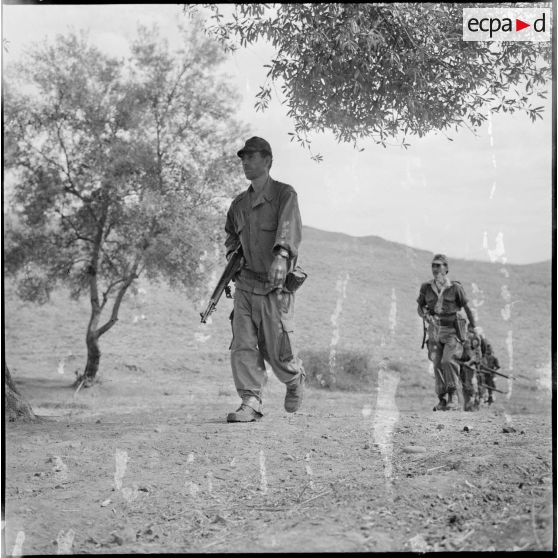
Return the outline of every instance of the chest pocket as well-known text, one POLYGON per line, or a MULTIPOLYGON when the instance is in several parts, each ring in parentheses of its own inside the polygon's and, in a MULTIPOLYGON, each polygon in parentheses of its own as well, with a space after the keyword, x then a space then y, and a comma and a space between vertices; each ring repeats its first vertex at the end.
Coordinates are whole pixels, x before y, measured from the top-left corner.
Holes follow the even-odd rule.
POLYGON ((253 214, 256 227, 264 231, 270 232, 274 232, 277 230, 278 220, 278 208, 273 202, 273 200, 264 199, 264 202, 256 207, 253 214))
POLYGON ((429 289, 425 294, 425 298, 427 306, 431 309, 433 309, 437 301, 437 296, 433 291, 429 289))
POLYGON ((235 222, 235 232, 239 235, 245 227, 246 220, 243 212, 239 212, 236 217, 235 222))
POLYGON ((277 229, 277 222, 271 221, 262 221, 260 225, 261 230, 269 232, 275 232, 277 229))
POLYGON ((454 288, 449 288, 443 293, 442 298, 443 296, 443 301, 446 303, 454 304, 456 299, 456 295, 455 290, 454 288))

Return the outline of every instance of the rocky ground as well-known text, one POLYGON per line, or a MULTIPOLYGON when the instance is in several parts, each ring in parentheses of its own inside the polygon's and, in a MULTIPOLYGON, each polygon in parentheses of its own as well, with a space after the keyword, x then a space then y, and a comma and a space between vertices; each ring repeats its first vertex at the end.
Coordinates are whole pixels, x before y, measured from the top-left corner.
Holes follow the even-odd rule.
POLYGON ((238 404, 226 362, 216 362, 188 375, 127 369, 93 387, 75 393, 67 378, 44 379, 20 376, 17 384, 43 419, 38 423, 5 425, 5 510, 4 537, 6 554, 222 552, 411 551, 551 550, 553 541, 552 425, 549 391, 520 391, 474 413, 432 411, 433 398, 430 391, 404 385, 396 371, 380 370, 376 386, 364 394, 308 389, 302 410, 289 416, 283 409, 283 387, 272 377, 268 383, 264 420, 253 424, 227 424, 224 416, 238 404))

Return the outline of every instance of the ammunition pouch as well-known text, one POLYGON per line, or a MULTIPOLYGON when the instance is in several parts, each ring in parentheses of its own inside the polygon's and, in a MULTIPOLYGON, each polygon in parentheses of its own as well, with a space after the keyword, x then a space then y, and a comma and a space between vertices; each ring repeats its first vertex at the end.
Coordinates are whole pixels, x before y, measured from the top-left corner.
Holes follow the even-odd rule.
POLYGON ((303 271, 301 267, 297 265, 292 271, 287 273, 284 285, 284 289, 289 292, 293 293, 300 288, 308 276, 306 272, 303 271))
POLYGON ((460 316, 456 316, 455 321, 455 326, 456 332, 458 339, 462 342, 466 341, 468 336, 467 333, 467 320, 460 316))

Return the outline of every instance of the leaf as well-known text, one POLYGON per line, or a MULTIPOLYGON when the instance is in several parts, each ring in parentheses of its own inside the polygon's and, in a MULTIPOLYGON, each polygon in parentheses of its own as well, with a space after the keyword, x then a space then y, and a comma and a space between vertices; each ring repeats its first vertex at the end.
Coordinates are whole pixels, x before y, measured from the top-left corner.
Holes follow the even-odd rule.
MULTIPOLYGON (((468 122, 467 111, 462 108, 471 103, 471 110, 492 109, 492 104, 499 103, 498 111, 511 112, 540 92, 551 80, 551 44, 534 44, 508 45, 462 42, 460 36, 461 6, 457 4, 434 5, 426 11, 421 4, 396 4, 394 9, 371 4, 346 7, 339 4, 319 4, 298 4, 260 5, 256 8, 239 7, 244 19, 228 18, 232 30, 251 45, 262 39, 269 40, 278 54, 269 67, 268 78, 280 85, 290 116, 307 131, 330 130, 340 140, 349 142, 355 137, 370 137, 371 131, 383 130, 386 138, 395 138, 408 131, 421 135, 432 130, 443 130, 449 122, 456 122, 457 126, 468 122), (394 118, 383 107, 401 107, 407 99, 410 107, 394 118), (413 108, 411 94, 415 94, 420 113, 413 108), (506 98, 507 93, 515 93, 516 98, 506 98), (382 9, 383 19, 377 16, 382 9), (486 88, 487 94, 478 93, 486 88)), ((481 125, 483 117, 477 117, 472 124, 481 125)), ((227 29, 224 19, 218 26, 227 29)), ((303 148, 308 143, 299 141, 303 148)))

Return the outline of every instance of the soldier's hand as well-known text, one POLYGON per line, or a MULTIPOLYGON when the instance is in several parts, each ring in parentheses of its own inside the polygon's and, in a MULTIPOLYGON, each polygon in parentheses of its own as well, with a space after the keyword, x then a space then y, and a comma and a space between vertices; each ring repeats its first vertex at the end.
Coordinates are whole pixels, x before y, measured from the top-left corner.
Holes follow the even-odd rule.
POLYGON ((282 287, 286 277, 288 264, 286 258, 277 254, 271 264, 269 271, 269 279, 275 288, 280 288, 282 287))

